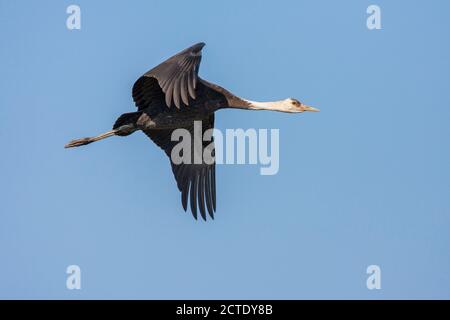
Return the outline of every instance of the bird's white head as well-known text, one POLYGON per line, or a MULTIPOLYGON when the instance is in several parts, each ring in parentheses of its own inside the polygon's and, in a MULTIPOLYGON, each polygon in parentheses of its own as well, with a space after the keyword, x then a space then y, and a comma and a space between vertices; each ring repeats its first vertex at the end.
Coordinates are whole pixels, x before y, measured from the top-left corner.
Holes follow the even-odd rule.
POLYGON ((289 99, 282 100, 283 106, 285 110, 285 112, 297 113, 306 112, 304 111, 315 112, 319 112, 320 110, 310 106, 304 104, 297 100, 292 98, 287 98, 289 99))

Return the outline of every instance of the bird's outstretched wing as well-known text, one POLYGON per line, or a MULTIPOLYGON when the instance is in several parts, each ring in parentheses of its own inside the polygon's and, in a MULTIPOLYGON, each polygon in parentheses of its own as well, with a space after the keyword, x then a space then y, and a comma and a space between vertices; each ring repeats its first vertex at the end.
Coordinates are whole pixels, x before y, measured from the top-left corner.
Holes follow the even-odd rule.
MULTIPOLYGON (((201 150, 195 150, 194 135, 194 124, 184 128, 190 132, 191 142, 191 164, 175 164, 172 160, 171 156, 172 150, 179 141, 171 141, 171 136, 174 129, 152 130, 143 130, 146 135, 154 142, 165 151, 171 162, 173 174, 177 182, 177 186, 181 193, 182 203, 184 210, 187 211, 188 195, 192 213, 195 219, 197 219, 197 204, 203 220, 206 220, 206 212, 205 205, 210 216, 214 219, 214 212, 216 208, 215 164, 215 161, 206 161, 203 158, 203 153, 206 147, 210 148, 214 147, 212 137, 211 142, 202 140, 201 150), (202 155, 201 159, 201 163, 194 164, 194 152, 202 155)), ((202 122, 202 138, 205 131, 214 127, 214 114, 212 114, 202 122)))
POLYGON ((168 107, 172 106, 172 100, 176 107, 180 108, 182 103, 187 106, 189 105, 189 95, 192 99, 196 98, 195 90, 197 85, 199 67, 201 59, 201 51, 205 44, 203 43, 198 43, 178 53, 152 69, 143 75, 143 77, 152 77, 157 79, 158 83, 165 95, 165 102, 168 107))

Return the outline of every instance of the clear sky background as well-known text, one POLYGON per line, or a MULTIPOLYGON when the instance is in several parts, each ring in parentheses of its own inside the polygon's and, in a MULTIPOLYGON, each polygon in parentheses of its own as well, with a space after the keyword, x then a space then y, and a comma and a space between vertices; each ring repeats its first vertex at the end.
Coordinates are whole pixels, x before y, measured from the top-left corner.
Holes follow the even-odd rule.
POLYGON ((450 298, 450 89, 449 1, 436 1, 156 1, 0 1, 0 298, 57 298, 72 299, 109 298, 192 299, 239 298, 272 299, 329 298, 450 298), (275 100, 292 97, 321 109, 321 113, 289 114, 235 110, 220 111, 216 116, 216 128, 280 128, 280 170, 276 176, 261 176, 255 165, 222 165, 217 168, 218 208, 215 221, 196 221, 182 210, 179 194, 166 156, 140 132, 126 138, 111 138, 83 148, 66 150, 62 147, 69 140, 108 131, 120 113, 135 111, 130 88, 139 76, 174 53, 201 40, 206 43, 199 75, 252 100, 275 100), (82 290, 66 290, 66 266, 78 264, 82 271, 82 290), (366 9, 372 3, 382 7, 382 30, 367 30, 366 9), (382 270, 381 290, 366 289, 366 266, 377 264, 382 270), (81 30, 66 29, 66 7, 72 3, 81 6, 81 30))

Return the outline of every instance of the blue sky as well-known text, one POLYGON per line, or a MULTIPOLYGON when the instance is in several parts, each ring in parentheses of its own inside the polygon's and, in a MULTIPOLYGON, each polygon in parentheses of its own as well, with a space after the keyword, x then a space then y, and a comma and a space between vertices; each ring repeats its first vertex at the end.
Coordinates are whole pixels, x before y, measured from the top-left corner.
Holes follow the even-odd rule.
POLYGON ((450 90, 448 1, 223 1, 41 1, 37 2, 0 0, 0 93, 0 197, 0 298, 64 298, 186 299, 245 298, 263 299, 355 298, 362 299, 421 298, 450 298, 450 166, 450 90), (140 75, 169 56, 196 42, 206 41, 199 75, 252 100, 275 100, 292 97, 321 109, 321 114, 288 114, 234 110, 219 111, 216 116, 216 128, 280 128, 280 170, 276 176, 261 176, 256 165, 222 165, 217 168, 218 209, 215 221, 196 221, 182 210, 179 195, 166 156, 140 132, 126 138, 113 138, 82 148, 67 150, 62 147, 68 140, 109 130, 120 113, 134 111, 130 88, 140 75), (82 290, 67 290, 65 269, 74 263, 82 269, 82 290), (367 30, 366 9, 371 3, 381 6, 382 30, 367 30), (377 264, 382 270, 381 290, 366 289, 366 266, 377 264), (81 7, 81 30, 66 29, 66 7, 73 3, 81 7))

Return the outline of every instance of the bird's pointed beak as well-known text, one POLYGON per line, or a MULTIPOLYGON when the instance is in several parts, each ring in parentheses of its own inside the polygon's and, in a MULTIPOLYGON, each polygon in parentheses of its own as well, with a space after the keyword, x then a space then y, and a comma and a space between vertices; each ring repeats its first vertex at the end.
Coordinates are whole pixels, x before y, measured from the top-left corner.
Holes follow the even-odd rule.
POLYGON ((304 111, 316 112, 320 112, 320 110, 316 108, 310 106, 304 105, 303 107, 304 111))

